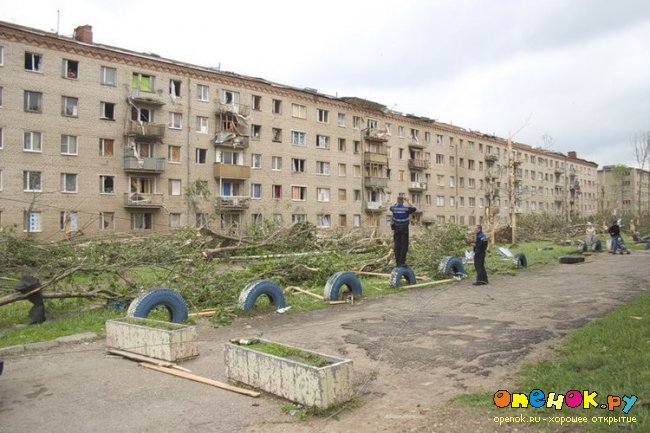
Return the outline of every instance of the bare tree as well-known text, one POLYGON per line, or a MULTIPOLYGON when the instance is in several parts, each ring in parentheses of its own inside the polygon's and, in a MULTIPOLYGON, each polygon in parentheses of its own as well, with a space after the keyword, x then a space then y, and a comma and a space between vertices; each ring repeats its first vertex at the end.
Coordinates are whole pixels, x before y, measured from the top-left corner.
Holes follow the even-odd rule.
MULTIPOLYGON (((632 142, 638 167, 641 171, 637 184, 637 215, 641 215, 643 210, 642 205, 642 187, 644 183, 646 165, 650 163, 650 131, 636 133, 632 140, 632 142)), ((650 185, 648 185, 648 201, 650 204, 650 185)))

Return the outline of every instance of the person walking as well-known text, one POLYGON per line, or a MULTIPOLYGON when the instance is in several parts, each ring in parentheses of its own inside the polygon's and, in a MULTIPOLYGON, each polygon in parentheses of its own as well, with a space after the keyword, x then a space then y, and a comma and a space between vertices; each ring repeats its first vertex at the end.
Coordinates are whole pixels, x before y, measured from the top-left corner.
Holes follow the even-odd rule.
POLYGON ((476 237, 474 248, 474 265, 476 272, 476 282, 472 285, 488 285, 488 278, 484 263, 488 245, 488 238, 482 230, 482 225, 478 224, 475 229, 476 237))
POLYGON ((400 194, 397 199, 396 203, 389 208, 392 213, 391 227, 394 234, 394 253, 397 268, 406 266, 406 260, 409 244, 409 233, 410 215, 416 211, 416 209, 404 196, 400 194))
POLYGON ((611 226, 608 229, 608 233, 610 234, 611 240, 610 253, 615 255, 617 251, 622 255, 623 253, 630 254, 630 251, 626 247, 620 234, 620 220, 618 220, 613 222, 611 226))

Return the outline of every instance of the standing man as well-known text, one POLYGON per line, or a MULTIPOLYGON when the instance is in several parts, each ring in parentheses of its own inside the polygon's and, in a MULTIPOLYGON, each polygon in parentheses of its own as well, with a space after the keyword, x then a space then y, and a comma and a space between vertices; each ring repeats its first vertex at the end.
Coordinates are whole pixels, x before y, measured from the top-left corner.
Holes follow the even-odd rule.
POLYGON ((410 215, 416 211, 416 209, 404 196, 400 194, 397 199, 397 203, 391 206, 390 209, 392 216, 391 227, 394 233, 394 253, 397 267, 402 267, 406 266, 406 259, 409 243, 409 233, 410 215))
POLYGON ((488 278, 484 263, 488 244, 488 238, 482 230, 482 225, 476 225, 475 231, 476 233, 476 237, 474 249, 474 266, 477 274, 476 281, 473 285, 488 285, 488 278))

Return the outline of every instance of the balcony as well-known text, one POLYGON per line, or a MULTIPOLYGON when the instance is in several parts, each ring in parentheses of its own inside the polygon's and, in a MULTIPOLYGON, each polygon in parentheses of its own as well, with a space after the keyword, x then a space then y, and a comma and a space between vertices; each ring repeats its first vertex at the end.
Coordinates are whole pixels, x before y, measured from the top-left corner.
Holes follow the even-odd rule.
POLYGON ((365 211, 369 213, 380 213, 384 212, 387 208, 382 202, 366 202, 365 211))
POLYGON ((386 129, 368 128, 365 133, 365 137, 367 140, 376 141, 388 141, 388 136, 389 138, 390 134, 386 129))
POLYGON ((217 196, 216 199, 215 208, 219 211, 239 211, 244 210, 249 208, 250 200, 250 196, 217 196))
POLYGON ((242 179, 250 179, 250 167, 241 165, 235 165, 219 163, 214 163, 213 168, 213 173, 215 178, 242 179))
POLYGON ((135 192, 133 193, 124 193, 124 207, 128 208, 149 209, 159 209, 163 207, 163 201, 164 195, 160 194, 144 193, 135 192))
POLYGON ((425 182, 410 182, 408 186, 408 190, 411 191, 423 191, 427 189, 427 183, 425 182))
POLYGON ((166 105, 166 102, 162 98, 158 97, 156 93, 144 91, 140 91, 139 89, 130 89, 129 94, 128 101, 137 105, 160 107, 166 105))
POLYGON ((388 165, 388 154, 386 153, 374 152, 365 151, 367 152, 364 152, 364 162, 367 163, 375 163, 379 164, 388 165))
POLYGON ((234 114, 245 117, 249 116, 251 111, 251 107, 247 105, 240 104, 234 103, 219 103, 217 110, 217 114, 229 113, 234 114))
POLYGON ((426 160, 420 159, 409 159, 408 162, 408 168, 412 170, 421 170, 428 169, 430 166, 430 162, 426 160))
POLYGON ((249 147, 249 137, 245 135, 241 135, 235 132, 225 131, 220 131, 215 135, 214 142, 215 146, 227 147, 237 149, 245 149, 249 147))
POLYGON ((408 144, 409 148, 423 149, 425 147, 424 144, 423 144, 416 140, 413 139, 412 138, 408 144))
POLYGON ((382 189, 387 188, 388 184, 388 178, 379 177, 373 176, 366 176, 364 180, 364 185, 366 188, 375 189, 382 189))
POLYGON ((125 135, 130 136, 134 136, 139 139, 159 140, 164 137, 167 126, 163 124, 150 123, 142 122, 143 123, 130 120, 127 124, 126 127, 125 135))
POLYGON ((164 158, 139 158, 139 159, 134 156, 124 156, 124 170, 127 172, 138 172, 157 173, 161 173, 165 171, 165 167, 166 161, 164 158))
POLYGON ((554 168, 554 172, 557 176, 558 175, 564 174, 564 168, 557 166, 554 168))
POLYGON ((489 163, 492 163, 497 161, 498 159, 497 155, 493 154, 486 154, 485 157, 485 161, 489 163))

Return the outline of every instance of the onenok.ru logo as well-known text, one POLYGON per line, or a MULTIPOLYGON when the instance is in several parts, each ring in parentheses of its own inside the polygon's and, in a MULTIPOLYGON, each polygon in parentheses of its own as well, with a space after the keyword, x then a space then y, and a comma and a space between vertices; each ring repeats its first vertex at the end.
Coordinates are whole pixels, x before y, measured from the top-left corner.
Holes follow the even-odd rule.
POLYGON ((563 394, 558 394, 554 392, 550 392, 546 395, 541 389, 533 389, 529 394, 521 393, 511 393, 506 390, 500 390, 495 393, 493 399, 495 405, 500 408, 504 408, 509 406, 513 408, 527 408, 530 404, 533 408, 552 407, 560 411, 563 407, 576 408, 582 406, 583 409, 598 408, 605 409, 612 411, 616 408, 622 408, 622 412, 626 414, 630 411, 638 399, 636 395, 627 396, 607 395, 606 401, 600 398, 601 403, 598 402, 598 393, 585 390, 581 391, 577 390, 571 390, 563 394))

